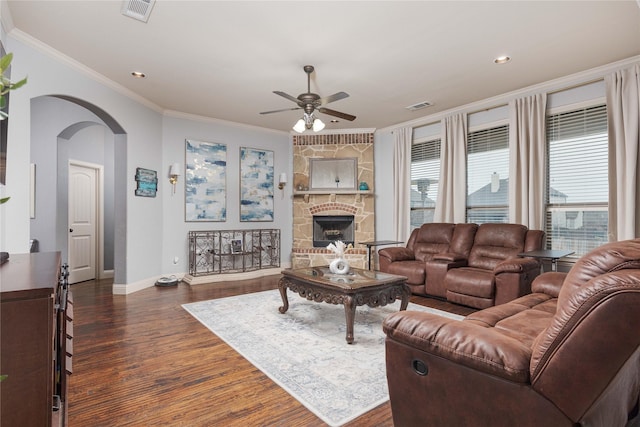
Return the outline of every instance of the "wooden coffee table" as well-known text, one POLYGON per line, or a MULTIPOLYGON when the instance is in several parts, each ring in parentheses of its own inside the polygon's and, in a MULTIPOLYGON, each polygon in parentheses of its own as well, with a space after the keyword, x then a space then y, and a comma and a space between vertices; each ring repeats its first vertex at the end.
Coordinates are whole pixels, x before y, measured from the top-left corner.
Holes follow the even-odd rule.
POLYGON ((280 313, 286 313, 289 307, 287 292, 287 288, 310 301, 344 305, 346 318, 346 340, 350 345, 354 340, 354 322, 356 307, 366 305, 373 307, 384 306, 393 302, 397 299, 401 299, 400 310, 406 310, 411 293, 410 289, 406 283, 407 277, 379 272, 352 268, 348 274, 334 274, 330 272, 328 267, 310 267, 295 269, 286 269, 282 271, 283 276, 279 281, 278 286, 283 302, 283 306, 279 308, 280 313))

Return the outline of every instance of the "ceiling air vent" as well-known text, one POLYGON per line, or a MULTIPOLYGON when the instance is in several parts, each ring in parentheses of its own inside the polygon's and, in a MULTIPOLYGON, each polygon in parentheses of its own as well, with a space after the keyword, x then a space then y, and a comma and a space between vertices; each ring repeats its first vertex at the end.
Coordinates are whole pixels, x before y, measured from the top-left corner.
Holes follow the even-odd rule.
POLYGON ((432 105, 432 103, 427 101, 423 101, 406 107, 405 108, 411 111, 414 111, 422 109, 428 107, 432 105))
POLYGON ((148 21, 151 11, 156 0, 124 0, 122 8, 122 14, 132 18, 146 23, 148 21))

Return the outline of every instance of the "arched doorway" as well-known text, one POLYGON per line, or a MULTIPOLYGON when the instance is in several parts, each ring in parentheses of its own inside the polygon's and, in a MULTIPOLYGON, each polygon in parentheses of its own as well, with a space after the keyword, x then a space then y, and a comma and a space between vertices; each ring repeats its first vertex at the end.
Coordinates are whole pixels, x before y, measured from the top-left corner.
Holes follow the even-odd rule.
POLYGON ((97 278, 108 277, 113 273, 114 283, 126 283, 126 152, 127 136, 122 127, 104 110, 88 102, 68 96, 52 95, 38 97, 31 100, 31 161, 36 171, 34 216, 31 220, 31 239, 38 239, 40 250, 60 250, 66 263, 69 259, 68 241, 70 228, 68 223, 69 179, 69 165, 75 162, 99 165, 104 171, 104 192, 101 215, 103 220, 103 237, 99 240, 101 257, 99 261, 100 268, 97 278))

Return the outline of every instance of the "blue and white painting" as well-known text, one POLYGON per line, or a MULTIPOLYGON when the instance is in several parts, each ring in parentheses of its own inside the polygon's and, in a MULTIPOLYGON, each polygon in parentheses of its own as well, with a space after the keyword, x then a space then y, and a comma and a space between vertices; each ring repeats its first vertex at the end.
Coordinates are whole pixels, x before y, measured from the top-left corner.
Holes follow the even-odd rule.
POLYGON ((226 221, 226 178, 227 148, 224 144, 186 140, 185 169, 185 221, 226 221))
POLYGON ((274 151, 263 150, 241 147, 240 152, 240 221, 273 221, 274 217, 273 207, 274 203, 274 151))

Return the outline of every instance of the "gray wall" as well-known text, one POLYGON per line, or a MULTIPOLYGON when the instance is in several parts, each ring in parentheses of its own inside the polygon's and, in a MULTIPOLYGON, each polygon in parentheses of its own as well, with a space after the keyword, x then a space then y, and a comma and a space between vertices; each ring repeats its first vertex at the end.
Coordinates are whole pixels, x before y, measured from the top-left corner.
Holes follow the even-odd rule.
POLYGON ((166 273, 177 274, 181 272, 188 272, 188 231, 278 228, 281 233, 281 261, 284 267, 290 265, 290 257, 292 245, 292 175, 292 141, 289 134, 213 120, 165 116, 163 120, 163 166, 159 172, 159 189, 163 199, 163 265, 169 267, 166 273), (185 222, 184 187, 185 139, 226 144, 227 148, 227 169, 226 196, 227 218, 225 222, 185 222), (274 196, 274 220, 267 222, 241 222, 239 208, 240 146, 274 151, 274 164, 275 182, 281 172, 286 172, 290 183, 281 191, 277 189, 277 181, 274 196), (182 174, 176 187, 176 193, 172 195, 172 188, 168 181, 169 168, 174 161, 182 164, 182 174), (174 263, 176 257, 178 261, 174 263))

